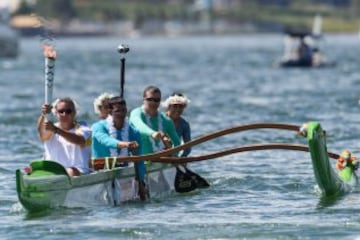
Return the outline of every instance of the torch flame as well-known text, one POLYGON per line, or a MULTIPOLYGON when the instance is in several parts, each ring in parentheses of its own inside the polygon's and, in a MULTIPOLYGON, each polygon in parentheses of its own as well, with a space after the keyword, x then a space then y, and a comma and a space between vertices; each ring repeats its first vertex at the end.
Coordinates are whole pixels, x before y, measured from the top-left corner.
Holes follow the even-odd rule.
POLYGON ((43 51, 44 49, 43 53, 45 57, 55 59, 56 57, 56 52, 53 48, 53 46, 45 44, 43 47, 43 51))

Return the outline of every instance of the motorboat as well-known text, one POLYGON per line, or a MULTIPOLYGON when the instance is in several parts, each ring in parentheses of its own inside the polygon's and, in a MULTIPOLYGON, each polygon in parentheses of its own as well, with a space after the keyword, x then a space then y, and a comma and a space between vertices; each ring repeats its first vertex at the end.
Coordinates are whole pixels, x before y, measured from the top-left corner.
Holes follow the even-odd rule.
POLYGON ((319 45, 319 41, 322 39, 321 28, 322 21, 320 16, 315 16, 312 31, 302 30, 286 29, 284 39, 284 48, 282 57, 274 63, 275 66, 280 67, 300 67, 311 68, 334 67, 337 63, 334 61, 329 59, 320 49, 319 45))

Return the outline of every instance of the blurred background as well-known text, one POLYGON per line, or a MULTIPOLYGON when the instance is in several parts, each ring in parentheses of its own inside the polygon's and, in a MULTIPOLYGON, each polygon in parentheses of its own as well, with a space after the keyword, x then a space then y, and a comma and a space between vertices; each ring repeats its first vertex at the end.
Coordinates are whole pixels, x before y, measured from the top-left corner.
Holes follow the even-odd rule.
POLYGON ((325 32, 359 32, 360 24, 359 14, 360 6, 360 0, 150 0, 51 0, 0 0, 0 6, 3 18, 7 20, 10 26, 15 29, 23 36, 36 35, 40 33, 53 34, 57 36, 74 35, 109 35, 124 36, 157 35, 211 34, 224 34, 266 32, 280 32, 287 28, 293 28, 302 29, 311 27, 314 16, 318 15, 322 16, 323 23, 322 27, 325 32))

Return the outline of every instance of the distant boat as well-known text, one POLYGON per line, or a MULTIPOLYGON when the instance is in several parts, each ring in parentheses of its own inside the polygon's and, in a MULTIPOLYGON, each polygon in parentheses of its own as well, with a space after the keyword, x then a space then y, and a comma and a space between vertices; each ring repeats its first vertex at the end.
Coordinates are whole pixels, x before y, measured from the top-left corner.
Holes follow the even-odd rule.
POLYGON ((17 32, 9 26, 8 21, 8 17, 7 10, 5 9, 1 9, 0 16, 0 57, 10 58, 15 57, 17 57, 19 53, 19 41, 17 32))
POLYGON ((317 40, 322 37, 322 19, 320 15, 315 16, 312 31, 306 31, 289 29, 285 31, 284 44, 284 51, 283 55, 280 60, 275 62, 275 66, 284 67, 332 67, 336 65, 335 61, 330 61, 320 50, 317 45, 318 45, 317 40))

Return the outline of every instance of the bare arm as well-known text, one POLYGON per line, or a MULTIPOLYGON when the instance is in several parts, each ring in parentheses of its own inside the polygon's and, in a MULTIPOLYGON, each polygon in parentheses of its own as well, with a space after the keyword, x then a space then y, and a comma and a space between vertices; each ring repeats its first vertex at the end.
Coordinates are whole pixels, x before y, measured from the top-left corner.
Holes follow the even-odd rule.
POLYGON ((67 140, 68 141, 77 145, 81 145, 79 146, 85 145, 86 142, 85 137, 79 134, 64 130, 55 126, 52 122, 49 122, 45 124, 49 125, 46 127, 52 130, 49 131, 51 131, 55 134, 57 134, 61 136, 67 140))
POLYGON ((53 122, 49 121, 44 121, 45 117, 40 116, 38 123, 38 129, 40 138, 43 142, 51 138, 53 134, 57 134, 61 136, 71 143, 78 145, 85 145, 86 141, 84 137, 80 134, 79 134, 64 130, 60 128, 55 126, 53 122))
POLYGON ((51 108, 49 104, 45 104, 42 106, 41 113, 41 114, 38 119, 37 124, 37 128, 40 140, 43 141, 50 139, 52 135, 52 132, 47 130, 46 131, 45 124, 46 120, 47 122, 46 115, 46 114, 50 112, 50 108, 51 108))

